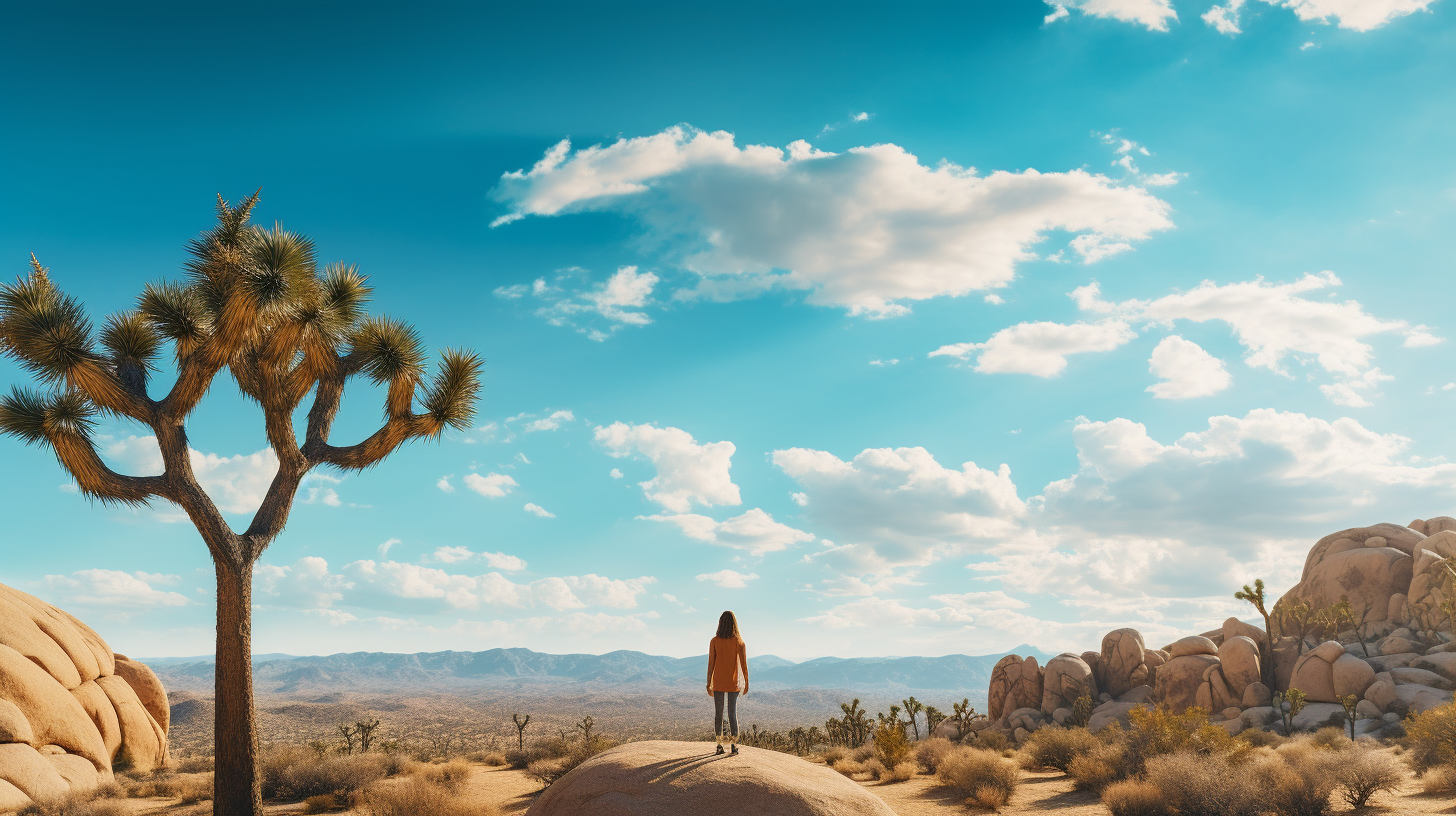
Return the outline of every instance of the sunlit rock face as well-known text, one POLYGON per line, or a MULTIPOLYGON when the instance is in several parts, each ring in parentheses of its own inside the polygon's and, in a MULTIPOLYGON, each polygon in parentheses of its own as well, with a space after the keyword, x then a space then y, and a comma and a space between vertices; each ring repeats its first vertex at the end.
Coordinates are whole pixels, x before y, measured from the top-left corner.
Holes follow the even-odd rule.
POLYGON ((166 763, 169 714, 166 693, 156 675, 143 664, 114 653, 100 636, 77 618, 30 595, 0 584, 0 812, 22 808, 33 800, 51 799, 97 787, 121 770, 148 771, 166 763))

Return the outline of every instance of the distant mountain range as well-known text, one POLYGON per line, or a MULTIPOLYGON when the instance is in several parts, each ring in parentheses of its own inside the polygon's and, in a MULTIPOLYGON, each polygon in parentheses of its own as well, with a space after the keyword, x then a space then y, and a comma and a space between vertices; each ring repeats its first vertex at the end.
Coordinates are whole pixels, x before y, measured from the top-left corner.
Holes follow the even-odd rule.
MULTIPOLYGON (((259 692, 290 694, 347 690, 376 692, 391 691, 438 692, 491 687, 560 692, 585 683, 596 690, 605 687, 695 687, 706 675, 706 656, 676 658, 623 650, 600 655, 579 654, 553 655, 520 648, 468 652, 453 651, 410 654, 359 652, 324 656, 254 655, 255 685, 259 692)), ((974 698, 984 696, 992 668, 1005 653, 977 656, 850 658, 823 657, 798 663, 770 655, 749 658, 750 675, 754 688, 768 691, 807 688, 883 691, 903 689, 950 691, 974 698)), ((169 690, 210 692, 215 669, 212 656, 189 658, 145 658, 169 690)), ((1045 661, 1050 655, 1024 644, 1011 652, 1045 661)))

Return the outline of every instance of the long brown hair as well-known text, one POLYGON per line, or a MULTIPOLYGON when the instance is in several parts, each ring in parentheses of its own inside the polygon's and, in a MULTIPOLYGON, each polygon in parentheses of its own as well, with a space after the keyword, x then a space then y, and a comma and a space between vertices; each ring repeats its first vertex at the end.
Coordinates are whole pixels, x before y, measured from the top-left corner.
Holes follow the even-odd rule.
POLYGON ((718 625, 716 637, 721 638, 729 638, 741 640, 741 636, 735 616, 732 611, 724 611, 720 617, 718 625))

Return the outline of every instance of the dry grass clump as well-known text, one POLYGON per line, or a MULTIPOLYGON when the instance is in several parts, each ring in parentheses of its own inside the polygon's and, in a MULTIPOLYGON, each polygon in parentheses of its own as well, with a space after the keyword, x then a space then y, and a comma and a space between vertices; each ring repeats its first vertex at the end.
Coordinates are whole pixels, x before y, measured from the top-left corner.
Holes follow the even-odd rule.
POLYGON ((1113 816, 1165 816, 1168 812, 1164 805, 1163 794, 1160 788, 1146 781, 1133 779, 1117 782, 1110 785, 1103 791, 1102 800, 1113 816))
POLYGON ((1114 783, 1127 778, 1127 762, 1125 753, 1120 743, 1100 744, 1095 750, 1075 756, 1068 765, 1067 772, 1073 779, 1075 789, 1102 791, 1114 783))
POLYGON ((17 811, 13 816, 124 816, 128 812, 125 806, 119 802, 95 797, 93 792, 81 792, 57 798, 34 801, 17 811))
POLYGON ((1280 816, 1322 816, 1329 811, 1331 796, 1337 786, 1332 766, 1335 760, 1332 752, 1320 748, 1310 742, 1286 745, 1276 753, 1254 764, 1251 777, 1262 790, 1267 807, 1280 816))
POLYGON ((1361 745, 1354 745, 1341 752, 1332 765, 1333 774, 1343 800, 1353 808, 1363 808, 1376 792, 1396 792, 1404 779, 1405 774, 1400 762, 1390 754, 1361 745))
POLYGON ((207 756, 203 757, 191 757, 182 759, 174 763, 172 768, 175 772, 184 774, 197 773, 208 773, 214 770, 215 762, 214 757, 207 756))
POLYGON ((1331 750, 1340 751, 1348 748, 1355 743, 1348 737, 1344 727, 1337 727, 1327 726, 1317 730, 1309 739, 1310 743, 1317 747, 1331 750))
POLYGON ((553 756, 548 755, 533 759, 525 768, 528 776, 539 783, 544 787, 548 787, 557 780, 591 757, 616 745, 616 743, 601 737, 594 737, 588 742, 567 743, 556 739, 548 749, 553 752, 560 748, 553 743, 560 742, 566 747, 565 753, 553 756))
POLYGON ((1102 747, 1102 742, 1084 728, 1045 727, 1037 730, 1024 740, 1020 751, 1022 767, 1030 770, 1053 769, 1067 773, 1070 764, 1077 756, 1095 751, 1102 747))
MULTIPOLYGON (((847 757, 839 760, 832 766, 835 771, 849 778, 868 772, 869 768, 867 762, 861 762, 847 757)), ((869 762, 878 763, 878 760, 871 759, 869 762)))
POLYGON ((499 816, 499 810, 492 806, 477 802, 468 802, 454 791, 432 780, 417 775, 403 780, 373 783, 353 798, 353 807, 367 816, 499 816))
POLYGON ((1016 763, 1009 761, 994 750, 962 747, 945 755, 942 759, 937 772, 938 779, 979 806, 994 810, 1004 806, 1009 800, 1020 782, 1020 771, 1016 763))
POLYGON ((1126 731, 1110 726, 1103 732, 1108 742, 1121 742, 1126 753, 1129 776, 1141 773, 1152 758, 1177 753, 1193 753, 1205 755, 1222 755, 1231 754, 1248 743, 1238 743, 1225 729, 1210 722, 1207 712, 1197 707, 1191 707, 1181 714, 1175 714, 1162 706, 1155 708, 1133 708, 1129 713, 1130 726, 1126 731))
POLYGON ((180 776, 167 769, 158 769, 149 773, 136 775, 118 774, 115 782, 98 789, 96 795, 101 796, 140 798, 175 798, 180 800, 178 804, 186 805, 212 800, 213 784, 211 773, 180 776))
POLYGON ((916 746, 915 753, 916 761, 929 773, 934 774, 945 756, 956 747, 948 739, 941 737, 933 737, 923 741, 916 746))
POLYGON ((287 746, 270 749, 264 752, 259 761, 263 798, 273 800, 296 800, 323 795, 345 797, 364 788, 372 783, 408 769, 408 759, 384 754, 320 755, 309 749, 287 746))
POLYGON ((848 749, 842 746, 832 746, 827 748, 822 752, 821 757, 827 766, 834 768, 837 763, 848 758, 849 754, 848 749))
POLYGON ((490 767, 500 767, 508 765, 508 761, 504 753, 499 751, 494 751, 490 752, 485 752, 480 756, 479 761, 490 767))
POLYGON ((1247 774, 1236 772, 1227 759, 1219 755, 1203 755, 1187 751, 1152 756, 1146 762, 1146 780, 1160 792, 1165 811, 1185 816, 1256 816, 1265 810, 1260 800, 1260 791, 1247 774))
POLYGON ((865 762, 871 758, 876 756, 876 748, 872 742, 868 742, 852 750, 850 755, 853 760, 860 762, 865 762))
POLYGON ((979 732, 974 739, 966 744, 999 752, 1010 749, 1010 739, 1002 732, 987 728, 979 732))
POLYGON ((1442 766, 1456 767, 1456 703, 1431 709, 1410 717, 1405 721, 1406 735, 1404 744, 1408 751, 1408 760, 1417 773, 1424 773, 1430 769, 1442 766))
POLYGON ((1422 778, 1422 792, 1429 795, 1446 794, 1456 794, 1456 765, 1448 765, 1433 768, 1426 772, 1422 778))
POLYGON ((867 772, 872 779, 886 784, 906 781, 914 777, 918 769, 917 763, 912 760, 906 760, 893 767, 887 767, 877 758, 871 758, 861 766, 862 772, 867 772))
POLYGON ((417 775, 451 790, 457 790, 466 782, 471 774, 471 765, 463 759, 457 758, 442 764, 421 766, 417 775))
POLYGON ((1254 728, 1249 728, 1239 734, 1236 739, 1253 747, 1265 747, 1276 748, 1287 742, 1288 738, 1271 731, 1267 731, 1254 728))

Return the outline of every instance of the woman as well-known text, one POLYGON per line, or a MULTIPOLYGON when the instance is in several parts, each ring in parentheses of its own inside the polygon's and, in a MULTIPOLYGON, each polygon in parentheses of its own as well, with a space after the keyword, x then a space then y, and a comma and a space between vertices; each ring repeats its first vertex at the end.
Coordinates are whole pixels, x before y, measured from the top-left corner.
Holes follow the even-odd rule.
POLYGON ((708 656, 707 693, 714 698, 715 712, 715 733, 717 744, 716 755, 724 754, 723 740, 724 736, 723 719, 726 700, 730 740, 733 756, 739 753, 737 745, 736 701, 739 695, 741 677, 741 693, 746 695, 748 691, 748 669, 745 644, 742 638, 733 612, 725 610, 720 617, 716 637, 710 640, 708 656))

